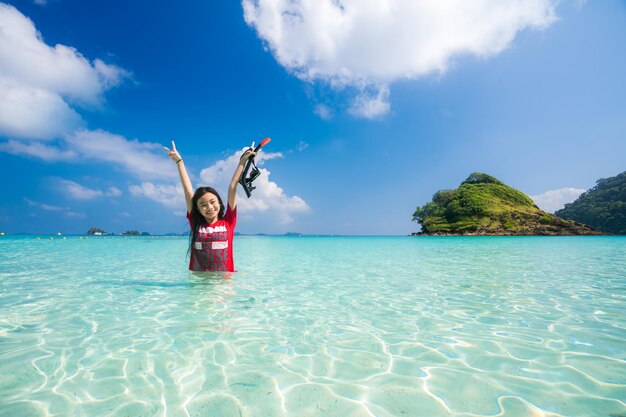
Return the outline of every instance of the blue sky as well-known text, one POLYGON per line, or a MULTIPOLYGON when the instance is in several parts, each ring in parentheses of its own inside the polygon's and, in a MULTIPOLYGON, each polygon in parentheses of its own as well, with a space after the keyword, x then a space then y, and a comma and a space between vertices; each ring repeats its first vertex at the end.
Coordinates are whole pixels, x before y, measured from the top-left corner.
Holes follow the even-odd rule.
POLYGON ((133 229, 154 233, 185 232, 184 204, 175 168, 160 147, 174 139, 189 168, 194 186, 213 185, 224 194, 237 154, 252 141, 273 138, 258 161, 264 172, 250 201, 240 194, 238 231, 245 233, 369 234, 404 235, 420 229, 411 219, 416 206, 427 203, 437 190, 456 187, 473 171, 486 172, 534 197, 541 208, 552 211, 594 185, 597 179, 616 175, 625 169, 626 153, 626 2, 618 1, 495 0, 453 7, 442 1, 382 0, 378 2, 249 0, 221 2, 88 2, 73 0, 0 2, 0 162, 5 192, 0 204, 0 230, 9 233, 82 233, 93 225, 115 233, 133 229))

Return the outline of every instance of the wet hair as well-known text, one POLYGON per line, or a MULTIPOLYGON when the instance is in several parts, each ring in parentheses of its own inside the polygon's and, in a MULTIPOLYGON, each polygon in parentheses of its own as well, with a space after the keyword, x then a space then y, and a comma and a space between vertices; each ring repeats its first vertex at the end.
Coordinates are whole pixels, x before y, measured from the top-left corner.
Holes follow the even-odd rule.
POLYGON ((199 211, 197 205, 198 200, 207 193, 210 193, 216 196, 220 207, 218 214, 218 220, 223 218, 225 213, 225 207, 219 194, 213 187, 200 187, 196 189, 191 201, 191 210, 190 215, 192 228, 190 234, 189 246, 187 254, 190 255, 195 241, 199 232, 200 227, 206 223, 206 219, 204 217, 199 211))

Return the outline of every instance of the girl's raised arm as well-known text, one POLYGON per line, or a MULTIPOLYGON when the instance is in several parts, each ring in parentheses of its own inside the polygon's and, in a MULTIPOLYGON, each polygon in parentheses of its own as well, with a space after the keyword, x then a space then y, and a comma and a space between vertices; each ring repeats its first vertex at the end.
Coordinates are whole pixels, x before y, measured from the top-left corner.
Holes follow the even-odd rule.
POLYGON ((187 172, 182 158, 176 148, 174 141, 172 139, 172 148, 171 150, 166 147, 163 147, 168 153, 169 158, 176 162, 181 182, 185 196, 186 205, 188 214, 192 210, 191 203, 193 195, 193 188, 187 172))
POLYGON ((228 205, 234 210, 237 203, 237 199, 236 190, 240 176, 248 159, 255 156, 257 154, 251 149, 246 150, 240 158, 240 160, 229 185, 228 192, 228 205))

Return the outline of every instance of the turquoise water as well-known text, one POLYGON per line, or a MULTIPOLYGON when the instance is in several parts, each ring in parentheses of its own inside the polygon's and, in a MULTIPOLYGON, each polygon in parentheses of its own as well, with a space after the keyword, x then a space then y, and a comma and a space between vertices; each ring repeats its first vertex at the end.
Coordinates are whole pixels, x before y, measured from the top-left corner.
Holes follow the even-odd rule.
POLYGON ((0 416, 515 416, 626 416, 626 237, 516 237, 412 238, 408 237, 328 238, 236 237, 234 262, 239 271, 229 279, 221 275, 196 276, 187 272, 185 238, 46 238, 0 237, 0 416))

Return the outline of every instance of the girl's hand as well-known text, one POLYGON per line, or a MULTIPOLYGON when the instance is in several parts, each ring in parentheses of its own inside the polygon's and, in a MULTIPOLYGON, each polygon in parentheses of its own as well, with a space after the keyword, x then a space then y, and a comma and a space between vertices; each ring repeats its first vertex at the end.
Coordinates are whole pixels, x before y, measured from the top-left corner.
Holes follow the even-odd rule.
POLYGON ((177 163, 181 161, 183 159, 182 158, 176 149, 176 147, 174 142, 172 139, 172 149, 166 148, 168 147, 163 147, 168 153, 168 157, 177 163))
POLYGON ((240 158, 239 164, 241 165, 245 164, 247 160, 256 156, 256 153, 252 150, 254 149, 250 148, 244 152, 240 158))

